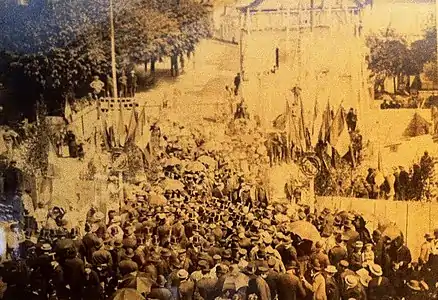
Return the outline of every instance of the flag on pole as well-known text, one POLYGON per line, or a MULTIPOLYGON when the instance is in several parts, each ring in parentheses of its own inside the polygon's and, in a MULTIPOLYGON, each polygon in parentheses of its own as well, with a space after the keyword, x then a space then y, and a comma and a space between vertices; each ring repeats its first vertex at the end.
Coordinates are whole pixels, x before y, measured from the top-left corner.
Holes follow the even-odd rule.
POLYGON ((299 130, 299 136, 301 145, 303 150, 307 151, 310 143, 310 136, 307 131, 306 128, 306 123, 304 113, 304 107, 301 95, 300 94, 298 95, 300 103, 299 130))
POLYGON ((65 100, 64 113, 65 118, 70 124, 73 120, 73 114, 69 101, 67 99, 65 100))
MULTIPOLYGON (((137 118, 137 126, 139 129, 139 131, 137 132, 137 136, 138 134, 143 135, 145 131, 145 127, 147 124, 145 108, 145 106, 144 105, 140 113, 140 114, 137 118)), ((149 128, 146 129, 149 130, 149 128)))
POLYGON ((136 112, 134 107, 132 110, 128 127, 127 132, 126 144, 130 143, 130 142, 134 141, 135 136, 137 127, 138 125, 136 112))
POLYGON ((331 118, 331 113, 330 102, 328 99, 327 103, 326 108, 323 113, 322 116, 321 124, 319 133, 318 140, 320 140, 324 142, 328 141, 329 132, 332 121, 331 118))
MULTIPOLYGON (((149 126, 146 119, 139 118, 139 123, 137 127, 137 131, 135 135, 135 145, 142 151, 145 156, 147 156, 147 153, 146 149, 150 142, 151 138, 151 134, 149 126), (143 120, 144 122, 141 121, 143 120)), ((141 114, 140 117, 143 113, 143 110, 141 114)))
POLYGON ((102 139, 105 145, 105 149, 108 150, 112 149, 111 148, 111 137, 109 131, 108 125, 105 117, 102 117, 101 120, 101 127, 99 132, 102 139))
POLYGON ((337 112, 330 128, 329 138, 329 142, 332 147, 336 150, 341 158, 349 151, 351 143, 351 138, 348 131, 348 127, 346 122, 345 113, 341 105, 337 112))
POLYGON ((378 155, 378 163, 377 161, 378 168, 377 168, 381 173, 383 170, 383 164, 381 150, 379 146, 378 155))
POLYGON ((311 142, 312 146, 316 146, 318 142, 318 137, 319 135, 318 128, 320 128, 322 123, 321 112, 320 114, 318 99, 318 94, 316 94, 314 103, 313 114, 311 132, 311 142))
POLYGON ((120 106, 119 113, 117 128, 117 134, 116 132, 117 140, 117 146, 124 147, 127 136, 126 128, 124 123, 123 112, 122 108, 120 106))

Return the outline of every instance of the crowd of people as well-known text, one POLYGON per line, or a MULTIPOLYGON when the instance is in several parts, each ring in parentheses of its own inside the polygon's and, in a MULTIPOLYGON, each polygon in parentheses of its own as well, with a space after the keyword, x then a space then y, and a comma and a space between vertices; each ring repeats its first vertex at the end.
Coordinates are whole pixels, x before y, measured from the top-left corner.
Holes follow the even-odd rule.
POLYGON ((433 172, 435 162, 426 150, 419 163, 415 164, 408 171, 402 166, 392 168, 392 170, 383 170, 383 172, 375 168, 369 168, 367 176, 365 177, 360 176, 354 179, 351 189, 353 197, 362 198, 396 200, 419 200, 430 199, 429 191, 430 179, 433 172))
POLYGON ((419 263, 414 263, 400 231, 393 225, 386 225, 370 234, 362 215, 346 212, 336 212, 326 209, 316 212, 296 198, 297 203, 271 204, 264 182, 263 170, 269 163, 261 134, 244 119, 234 121, 234 127, 229 130, 240 135, 217 145, 210 140, 209 134, 188 130, 176 122, 167 127, 155 123, 154 138, 161 137, 158 142, 153 142, 152 152, 161 166, 155 181, 137 181, 126 191, 122 207, 103 212, 95 204, 84 218, 86 222, 85 228, 80 228, 71 212, 58 207, 47 210, 41 203, 34 213, 38 230, 30 230, 14 223, 7 237, 7 251, 0 269, 0 299, 159 299, 167 300, 200 299, 343 299, 424 299, 434 297, 438 268, 436 242, 438 235, 427 235, 419 263), (169 132, 186 132, 178 135, 169 132))
MULTIPOLYGON (((123 69, 116 81, 117 87, 118 97, 134 97, 136 93, 138 85, 138 80, 137 76, 133 70, 127 75, 123 69)), ((107 75, 104 83, 99 76, 94 76, 92 82, 90 83, 91 93, 92 98, 98 100, 102 97, 114 97, 113 94, 114 87, 113 78, 109 75, 107 75)))

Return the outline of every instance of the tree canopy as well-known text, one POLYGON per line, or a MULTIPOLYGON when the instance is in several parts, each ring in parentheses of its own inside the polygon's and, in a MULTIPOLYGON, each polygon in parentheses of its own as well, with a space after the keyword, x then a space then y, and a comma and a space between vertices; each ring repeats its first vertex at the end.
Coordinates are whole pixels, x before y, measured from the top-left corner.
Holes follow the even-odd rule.
MULTIPOLYGON (((42 0, 34 0, 27 6, 20 6, 4 3, 0 4, 0 71, 2 75, 0 79, 7 89, 11 91, 22 107, 31 108, 36 101, 43 97, 47 104, 49 111, 59 109, 67 95, 83 95, 93 75, 110 74, 110 33, 108 0, 59 0, 48 5, 42 0)), ((207 12, 204 6, 190 1, 179 4, 173 1, 143 0, 114 0, 115 32, 117 66, 119 70, 129 65, 143 62, 152 58, 159 58, 193 50, 198 41, 209 34, 207 12)))
POLYGON ((437 42, 436 37, 436 27, 426 30, 422 39, 413 42, 408 44, 404 37, 398 34, 395 30, 390 28, 377 34, 367 36, 366 43, 370 51, 370 53, 367 59, 369 69, 378 77, 382 79, 388 76, 396 77, 402 75, 417 75, 423 72, 424 67, 428 63, 436 61, 436 46, 437 42))

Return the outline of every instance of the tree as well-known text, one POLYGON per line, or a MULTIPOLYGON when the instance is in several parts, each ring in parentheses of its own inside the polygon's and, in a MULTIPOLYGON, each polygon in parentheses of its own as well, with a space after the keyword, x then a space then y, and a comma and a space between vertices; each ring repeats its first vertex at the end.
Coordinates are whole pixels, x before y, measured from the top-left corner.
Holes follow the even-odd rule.
POLYGON ((431 62, 426 63, 423 68, 423 71, 426 78, 436 84, 438 83, 438 67, 436 62, 435 61, 431 61, 431 62))
POLYGON ((396 80, 395 78, 402 74, 406 69, 407 63, 409 60, 410 53, 405 40, 392 29, 388 29, 385 31, 380 32, 380 34, 368 36, 366 40, 366 43, 370 50, 370 54, 367 59, 369 68, 376 76, 384 78, 389 76, 393 77, 394 89, 396 92, 396 80))
MULTIPOLYGON (((14 5, 0 4, 0 68, 3 83, 12 93, 18 106, 30 109, 25 114, 30 117, 35 112, 31 109, 40 97, 44 98, 51 113, 55 111, 61 112, 65 97, 72 97, 84 95, 88 92, 89 84, 93 75, 110 74, 110 54, 109 9, 107 0, 59 0, 48 6, 40 1, 32 1, 28 8, 14 5)), ((191 2, 181 5, 165 1, 143 0, 114 0, 117 64, 119 69, 135 64, 193 50, 199 39, 206 36, 206 13, 202 6, 191 2)))
POLYGON ((421 67, 428 62, 436 61, 437 57, 437 32, 435 26, 425 30, 423 38, 412 43, 411 46, 412 55, 421 67))

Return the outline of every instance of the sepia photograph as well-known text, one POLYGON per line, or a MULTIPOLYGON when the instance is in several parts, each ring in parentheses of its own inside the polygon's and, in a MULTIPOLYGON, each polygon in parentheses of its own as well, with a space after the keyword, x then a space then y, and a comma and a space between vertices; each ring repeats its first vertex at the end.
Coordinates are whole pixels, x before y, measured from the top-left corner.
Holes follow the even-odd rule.
POLYGON ((438 299, 438 3, 434 0, 0 0, 0 300, 411 300, 438 299))

